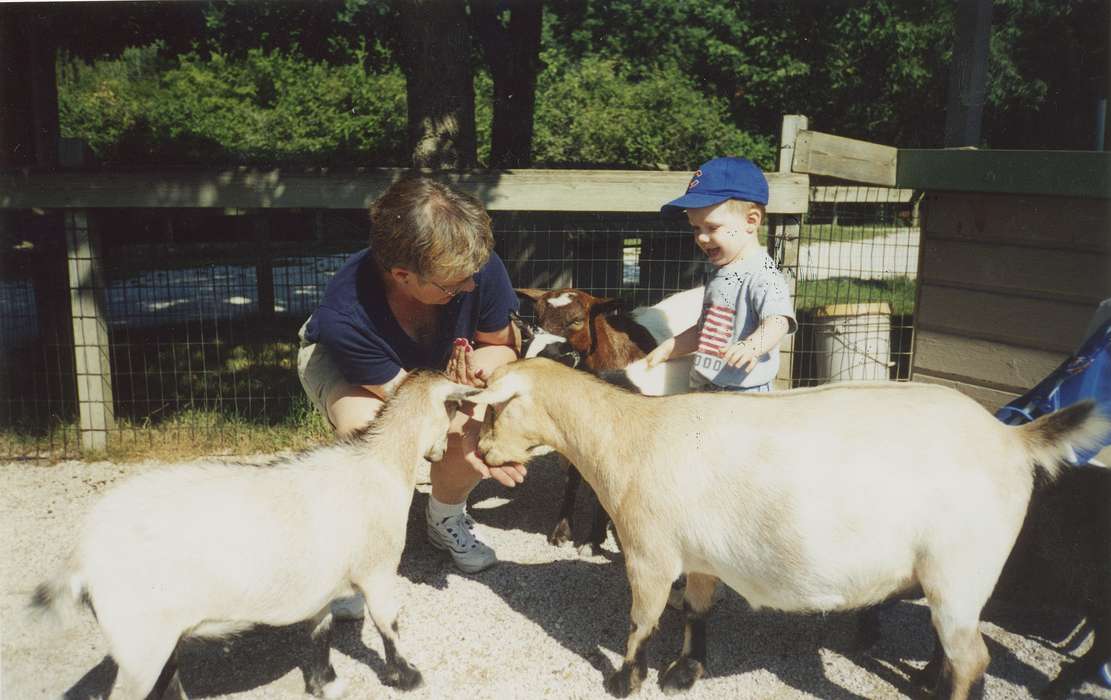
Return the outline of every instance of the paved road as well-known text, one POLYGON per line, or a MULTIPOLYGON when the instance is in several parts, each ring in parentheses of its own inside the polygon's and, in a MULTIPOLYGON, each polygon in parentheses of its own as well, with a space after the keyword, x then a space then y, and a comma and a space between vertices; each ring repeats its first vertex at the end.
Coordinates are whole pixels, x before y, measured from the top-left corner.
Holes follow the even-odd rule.
POLYGON ((920 235, 917 231, 904 231, 861 241, 849 242, 815 242, 799 247, 799 279, 822 279, 832 277, 847 277, 861 279, 885 279, 895 277, 916 278, 920 235))

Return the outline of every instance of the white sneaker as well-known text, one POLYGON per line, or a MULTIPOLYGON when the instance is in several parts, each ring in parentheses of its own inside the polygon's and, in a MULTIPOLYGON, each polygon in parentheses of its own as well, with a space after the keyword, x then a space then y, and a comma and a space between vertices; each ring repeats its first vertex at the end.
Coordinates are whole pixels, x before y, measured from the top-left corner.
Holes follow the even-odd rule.
POLYGON ((354 595, 336 599, 331 602, 331 612, 334 620, 345 621, 363 620, 365 613, 365 602, 362 594, 356 593, 354 595))
POLYGON ((492 566, 497 560, 494 550, 477 539, 473 532, 474 522, 465 511, 456 515, 444 518, 438 523, 432 521, 426 511, 427 533, 429 542, 435 547, 449 552, 456 566, 465 573, 476 573, 492 566))

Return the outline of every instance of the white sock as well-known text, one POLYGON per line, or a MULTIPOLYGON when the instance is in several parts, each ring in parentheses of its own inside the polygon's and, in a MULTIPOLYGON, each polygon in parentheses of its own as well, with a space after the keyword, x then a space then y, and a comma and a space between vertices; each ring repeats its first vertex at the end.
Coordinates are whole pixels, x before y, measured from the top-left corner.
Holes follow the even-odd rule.
POLYGON ((445 519, 459 514, 465 511, 466 501, 456 504, 446 504, 439 501, 430 494, 428 504, 428 518, 434 523, 441 523, 445 519))

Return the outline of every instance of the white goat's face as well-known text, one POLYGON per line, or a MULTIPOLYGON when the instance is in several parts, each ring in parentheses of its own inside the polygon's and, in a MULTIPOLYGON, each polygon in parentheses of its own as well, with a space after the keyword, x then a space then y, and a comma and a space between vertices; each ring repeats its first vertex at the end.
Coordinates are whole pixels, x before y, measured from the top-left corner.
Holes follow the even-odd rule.
POLYGON ((448 443, 448 430, 464 399, 481 391, 481 389, 455 383, 440 375, 432 373, 422 373, 406 380, 400 389, 413 392, 420 396, 419 401, 410 410, 415 411, 412 420, 419 421, 422 427, 418 443, 423 452, 423 456, 431 462, 439 462, 446 452, 448 443))
POLYGON ((551 422, 544 409, 533 400, 533 386, 525 366, 538 361, 522 361, 499 369, 491 378, 486 390, 472 398, 477 402, 489 404, 478 444, 478 452, 490 466, 498 466, 509 463, 525 463, 535 456, 552 451, 544 436, 552 431, 551 422))

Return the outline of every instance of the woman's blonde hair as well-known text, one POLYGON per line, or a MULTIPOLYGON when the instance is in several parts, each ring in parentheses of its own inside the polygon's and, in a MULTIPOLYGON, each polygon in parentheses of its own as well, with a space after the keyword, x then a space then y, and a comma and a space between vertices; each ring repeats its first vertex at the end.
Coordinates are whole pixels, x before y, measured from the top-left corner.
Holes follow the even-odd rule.
POLYGON ((410 177, 395 182, 370 207, 371 228, 370 248, 381 268, 387 271, 396 267, 407 269, 425 278, 456 279, 477 273, 487 261, 494 246, 490 217, 481 203, 476 198, 430 178, 410 177))

